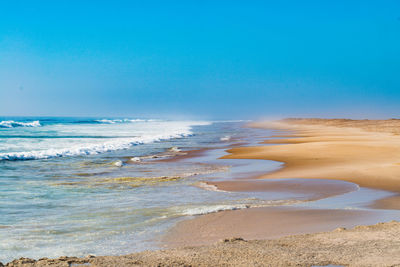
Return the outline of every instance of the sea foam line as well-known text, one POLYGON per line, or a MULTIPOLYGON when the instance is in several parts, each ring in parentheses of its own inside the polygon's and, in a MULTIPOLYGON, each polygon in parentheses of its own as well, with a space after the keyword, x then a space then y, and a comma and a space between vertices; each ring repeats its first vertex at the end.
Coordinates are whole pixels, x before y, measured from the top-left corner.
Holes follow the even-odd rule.
POLYGON ((245 204, 229 205, 224 205, 223 204, 219 205, 208 206, 196 207, 183 210, 181 214, 184 215, 190 216, 199 215, 203 215, 211 213, 214 213, 222 211, 233 210, 237 210, 250 208, 250 205, 245 204))
POLYGON ((224 211, 235 210, 239 210, 251 208, 257 208, 266 207, 279 206, 294 205, 306 202, 308 202, 304 200, 292 199, 279 199, 275 200, 269 200, 255 201, 251 203, 224 204, 220 204, 208 205, 194 207, 186 208, 180 211, 180 215, 192 216, 197 215, 202 215, 219 212, 224 211))

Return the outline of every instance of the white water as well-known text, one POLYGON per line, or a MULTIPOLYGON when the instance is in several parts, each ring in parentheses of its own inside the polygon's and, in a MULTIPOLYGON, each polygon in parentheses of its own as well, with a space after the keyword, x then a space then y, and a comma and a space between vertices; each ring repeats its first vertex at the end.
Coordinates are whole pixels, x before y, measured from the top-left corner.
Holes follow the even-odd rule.
POLYGON ((41 125, 39 121, 38 120, 34 121, 26 122, 22 122, 11 120, 5 120, 0 122, 0 128, 6 128, 23 127, 40 127, 41 125))
MULTIPOLYGON (((24 129, 24 132, 18 131, 17 134, 29 137, 31 138, 20 138, 6 139, 0 139, 0 160, 21 160, 44 159, 56 157, 87 155, 93 155, 113 151, 127 149, 135 145, 144 144, 188 136, 192 134, 191 127, 197 125, 208 125, 208 122, 172 121, 146 121, 132 120, 133 122, 118 124, 114 123, 98 124, 57 124, 40 127, 40 130, 34 129, 24 129)), ((37 120, 34 125, 40 125, 37 120)), ((10 132, 9 134, 16 134, 16 132, 10 132)))

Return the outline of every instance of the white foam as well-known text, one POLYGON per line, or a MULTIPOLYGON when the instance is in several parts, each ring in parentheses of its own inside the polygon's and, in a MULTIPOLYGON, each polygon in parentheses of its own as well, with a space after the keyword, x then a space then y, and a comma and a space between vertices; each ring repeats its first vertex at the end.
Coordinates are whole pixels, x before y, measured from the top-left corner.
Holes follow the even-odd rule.
POLYGON ((186 209, 182 211, 182 215, 192 215, 190 216, 197 215, 201 215, 218 212, 228 210, 233 210, 246 209, 250 207, 249 205, 243 204, 239 204, 235 205, 218 205, 206 206, 190 208, 186 209))
POLYGON ((37 121, 25 122, 21 122, 10 120, 8 121, 1 121, 0 124, 0 128, 6 128, 23 127, 39 127, 41 126, 40 121, 36 120, 37 121))
MULTIPOLYGON (((125 137, 113 138, 109 141, 104 141, 108 139, 104 139, 73 143, 69 140, 62 143, 56 143, 62 141, 61 139, 56 142, 52 140, 45 141, 47 145, 43 147, 36 147, 37 143, 31 144, 25 148, 31 148, 27 151, 7 152, 0 153, 0 160, 22 160, 45 159, 58 157, 88 155, 92 155, 119 150, 124 150, 136 145, 145 144, 176 138, 182 138, 192 135, 191 126, 198 125, 208 125, 210 122, 152 122, 153 125, 146 125, 139 129, 140 136, 134 137, 125 137)), ((79 131, 91 131, 95 134, 100 131, 105 131, 101 128, 96 128, 104 126, 89 126, 93 128, 86 128, 79 131)), ((123 133, 122 128, 113 128, 109 134, 119 134, 123 133)), ((128 133, 136 129, 131 127, 129 128, 124 128, 128 133)), ((45 144, 43 141, 41 145, 45 144)))
POLYGON ((122 167, 123 166, 123 162, 120 160, 118 160, 114 162, 113 165, 117 167, 122 167))
POLYGON ((117 122, 123 122, 120 120, 114 120, 102 119, 100 120, 96 120, 97 122, 104 123, 113 124, 117 122))
POLYGON ((56 157, 72 156, 87 155, 92 155, 119 150, 127 149, 135 145, 144 144, 168 139, 173 138, 179 138, 190 135, 187 133, 182 134, 163 135, 152 137, 124 138, 99 144, 95 144, 83 146, 77 146, 69 148, 57 149, 51 149, 36 151, 17 152, 11 153, 0 153, 0 160, 19 160, 40 159, 44 159, 56 157))
POLYGON ((227 135, 227 136, 222 137, 221 136, 220 141, 229 141, 231 138, 231 136, 227 135))
POLYGON ((125 121, 134 122, 143 122, 150 121, 148 122, 152 121, 156 121, 154 120, 150 120, 136 119, 125 119, 125 121))
POLYGON ((141 161, 140 157, 133 157, 129 159, 131 160, 129 161, 136 162, 140 162, 141 161))
POLYGON ((181 150, 177 147, 172 147, 168 150, 170 151, 175 152, 180 152, 181 150))
POLYGON ((180 212, 181 215, 201 215, 218 212, 230 210, 238 210, 250 208, 258 208, 263 207, 280 206, 293 205, 302 203, 307 202, 307 200, 289 199, 264 200, 255 199, 244 199, 242 203, 228 204, 218 204, 202 206, 187 208, 180 212))
POLYGON ((98 120, 94 120, 97 122, 107 124, 123 123, 140 122, 154 121, 156 120, 152 120, 136 119, 102 119, 98 120))

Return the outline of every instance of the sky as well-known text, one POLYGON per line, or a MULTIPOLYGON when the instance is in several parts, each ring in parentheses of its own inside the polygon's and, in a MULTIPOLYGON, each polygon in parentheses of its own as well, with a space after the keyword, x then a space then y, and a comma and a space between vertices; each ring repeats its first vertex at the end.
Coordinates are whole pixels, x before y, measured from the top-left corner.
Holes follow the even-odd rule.
POLYGON ((400 1, 342 1, 338 0, 316 1, 222 1, 193 0, 175 1, 22 1, 0 1, 0 116, 110 116, 149 117, 182 117, 228 119, 242 119, 268 117, 320 117, 389 118, 400 117, 400 1))

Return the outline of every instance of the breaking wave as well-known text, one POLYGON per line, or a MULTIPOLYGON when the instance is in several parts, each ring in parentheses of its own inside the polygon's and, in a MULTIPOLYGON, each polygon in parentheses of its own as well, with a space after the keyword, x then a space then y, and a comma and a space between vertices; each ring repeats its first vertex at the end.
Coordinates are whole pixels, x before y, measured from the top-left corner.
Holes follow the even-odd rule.
POLYGON ((0 153, 0 160, 10 160, 8 161, 22 160, 45 159, 57 157, 74 156, 88 155, 92 155, 119 150, 124 150, 136 145, 145 144, 175 138, 180 138, 188 136, 192 134, 188 129, 187 131, 182 133, 178 133, 166 134, 148 137, 144 136, 143 137, 125 138, 119 138, 118 140, 114 140, 98 144, 90 144, 84 145, 61 149, 51 149, 35 151, 20 152, 4 153, 0 153))
POLYGON ((0 128, 6 128, 23 127, 39 127, 41 126, 40 121, 36 120, 37 121, 25 122, 21 122, 10 120, 6 121, 1 121, 0 124, 0 128))

